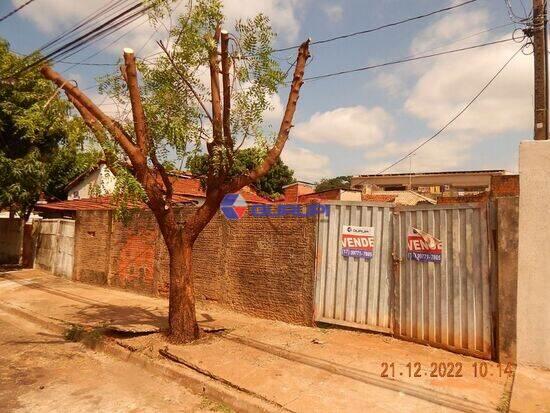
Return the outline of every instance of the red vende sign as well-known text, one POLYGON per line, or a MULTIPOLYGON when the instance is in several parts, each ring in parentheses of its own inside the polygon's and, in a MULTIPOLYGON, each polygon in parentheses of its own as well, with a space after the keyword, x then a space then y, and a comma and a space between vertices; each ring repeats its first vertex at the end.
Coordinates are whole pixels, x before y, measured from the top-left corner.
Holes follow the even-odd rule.
POLYGON ((352 235, 348 234, 344 234, 342 237, 342 248, 351 248, 359 250, 372 251, 374 247, 374 238, 369 236, 352 235))
POLYGON ((408 259, 423 262, 441 262, 442 252, 442 244, 440 240, 429 234, 417 229, 411 228, 407 238, 408 259))
POLYGON ((430 243, 424 240, 422 236, 415 234, 408 234, 408 251, 412 252, 436 253, 441 254, 442 250, 442 243, 439 241, 434 244, 436 245, 429 245, 430 243))
POLYGON ((364 258, 369 259, 373 257, 374 251, 374 227, 365 227, 344 225, 342 229, 341 238, 341 253, 343 257, 364 258))

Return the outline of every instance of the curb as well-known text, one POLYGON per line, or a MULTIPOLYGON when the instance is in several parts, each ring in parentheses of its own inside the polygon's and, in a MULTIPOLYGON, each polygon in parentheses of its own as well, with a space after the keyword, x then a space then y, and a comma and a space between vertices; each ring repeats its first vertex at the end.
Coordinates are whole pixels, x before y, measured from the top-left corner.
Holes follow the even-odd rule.
MULTIPOLYGON (((248 391, 238 390, 236 385, 225 384, 211 377, 179 364, 175 367, 173 362, 165 361, 161 359, 155 360, 136 353, 116 339, 105 340, 93 349, 125 362, 130 362, 158 376, 162 376, 172 381, 176 381, 195 394, 206 396, 212 400, 226 404, 236 411, 241 412, 262 413, 289 412, 291 411, 266 399, 259 395, 255 395, 248 391)), ((65 325, 69 326, 73 323, 62 320, 54 321, 29 310, 0 300, 0 310, 7 312, 55 333, 62 334, 66 331, 65 325)))

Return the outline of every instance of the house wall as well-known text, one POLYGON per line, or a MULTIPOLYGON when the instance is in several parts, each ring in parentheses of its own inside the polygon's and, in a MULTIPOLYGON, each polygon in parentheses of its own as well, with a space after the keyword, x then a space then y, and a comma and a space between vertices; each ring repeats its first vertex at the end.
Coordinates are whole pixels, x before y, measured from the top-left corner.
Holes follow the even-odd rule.
MULTIPOLYGON (((313 301, 315 262, 315 219, 287 217, 283 218, 260 218, 246 217, 232 223, 218 213, 200 235, 194 247, 193 266, 194 283, 197 300, 214 301, 236 310, 260 317, 307 325, 313 324, 313 301)), ((142 293, 167 297, 169 288, 168 271, 168 254, 154 218, 148 210, 137 211, 129 225, 114 221, 107 211, 82 211, 77 214, 76 238, 75 279, 92 283, 128 289, 142 293)), ((183 208, 178 212, 182 219, 191 212, 191 208, 183 208)))
POLYGON ((519 248, 517 308, 517 359, 519 364, 530 364, 550 369, 550 298, 550 256, 547 252, 550 244, 550 224, 547 207, 550 203, 550 171, 548 167, 550 163, 550 141, 542 140, 540 141, 525 141, 520 144, 519 157, 520 185, 519 208, 519 248))
POLYGON ((114 190, 116 180, 113 174, 111 173, 106 165, 101 164, 98 169, 94 171, 85 177, 83 179, 68 190, 68 200, 91 198, 91 188, 96 187, 100 189, 100 193, 96 195, 103 195, 112 193, 114 190))
POLYGON ((284 198, 285 202, 298 202, 298 198, 303 195, 312 194, 314 191, 314 187, 311 185, 304 184, 300 182, 295 182, 297 183, 290 184, 284 187, 284 198))

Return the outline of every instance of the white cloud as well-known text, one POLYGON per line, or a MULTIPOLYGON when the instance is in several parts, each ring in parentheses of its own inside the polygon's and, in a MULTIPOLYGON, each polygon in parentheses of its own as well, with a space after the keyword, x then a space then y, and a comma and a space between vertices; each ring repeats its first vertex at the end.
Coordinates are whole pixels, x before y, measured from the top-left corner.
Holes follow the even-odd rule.
MULTIPOLYGON (((431 128, 436 129, 442 126, 466 104, 494 75, 501 66, 509 59, 519 46, 514 43, 473 50, 464 55, 437 59, 432 65, 418 80, 405 104, 405 109, 410 113, 426 121, 431 128)), ((532 122, 532 57, 519 53, 514 60, 468 110, 452 125, 451 129, 465 131, 477 135, 487 135, 528 129, 532 122)))
MULTIPOLYGON (((109 3, 109 0, 89 0, 84 2, 71 0, 42 0, 28 7, 23 8, 18 14, 33 21, 41 31, 50 34, 55 33, 59 33, 70 26, 75 24, 78 20, 82 19, 98 9, 109 3)), ((12 0, 13 6, 17 6, 20 0, 12 0)))
POLYGON ((335 4, 325 4, 322 8, 324 12, 332 23, 335 23, 341 21, 343 17, 343 9, 341 5, 335 4))
MULTIPOLYGON (((429 49, 437 48, 442 44, 447 44, 451 41, 467 37, 469 33, 475 33, 484 29, 489 21, 489 14, 487 9, 481 9, 473 11, 456 11, 446 15, 420 32, 411 42, 410 51, 413 54, 421 53, 429 49)), ((463 40, 475 43, 481 42, 484 38, 480 35, 463 40)))
MULTIPOLYGON (((471 150, 476 141, 470 137, 465 135, 457 135, 449 137, 445 137, 424 146, 420 149, 412 156, 412 162, 409 157, 385 172, 387 173, 402 172, 408 172, 412 168, 412 172, 435 171, 460 169, 471 157, 471 150)), ((365 159, 367 159, 366 169, 363 173, 378 173, 408 153, 419 145, 425 139, 423 138, 409 143, 395 142, 390 142, 384 145, 379 149, 365 153, 365 159)))
POLYGON ((402 78, 398 74, 390 72, 382 72, 376 76, 374 82, 376 86, 380 88, 386 92, 392 97, 398 97, 403 95, 406 91, 406 85, 402 78))
POLYGON ((260 13, 267 15, 270 18, 273 30, 286 40, 290 42, 296 41, 300 26, 297 15, 297 9, 303 5, 306 1, 292 0, 226 0, 223 2, 226 21, 232 25, 236 19, 243 18, 252 17, 260 13))
POLYGON ((306 122, 299 123, 291 132, 292 136, 307 142, 324 143, 336 144, 349 147, 369 146, 381 141, 389 135, 393 129, 393 121, 390 115, 381 107, 376 107, 369 109, 363 106, 356 106, 352 107, 344 107, 325 112, 317 112, 306 122))
POLYGON ((272 110, 267 110, 264 114, 264 118, 266 121, 276 125, 282 121, 285 109, 283 105, 283 102, 280 97, 276 92, 273 96, 272 94, 269 99, 271 104, 272 110))
MULTIPOLYGON (((481 164, 475 149, 483 139, 502 137, 505 133, 529 131, 532 126, 532 57, 519 53, 497 78, 469 108, 445 131, 433 141, 421 148, 412 158, 412 171, 462 169, 473 162, 481 164)), ((511 42, 418 62, 382 75, 376 77, 375 84, 390 95, 405 85, 410 91, 404 103, 405 111, 417 118, 423 120, 432 131, 427 133, 428 136, 443 126, 469 102, 518 49, 521 45, 511 42)), ((431 49, 446 50, 499 39, 482 32, 487 29, 488 12, 484 9, 443 17, 421 32, 411 41, 410 53, 422 53, 431 49), (462 40, 450 44, 457 38, 462 40), (473 33, 482 35, 468 36, 473 33)), ((427 137, 423 137, 417 140, 406 142, 392 140, 364 155, 368 161, 364 172, 377 173, 411 151, 427 137)), ((407 158, 387 172, 409 172, 410 164, 407 158)))
MULTIPOLYGON (((240 18, 252 17, 259 13, 263 13, 270 18, 273 29, 288 42, 296 41, 300 26, 296 10, 305 3, 297 0, 224 0, 224 11, 228 25, 232 29, 235 21, 240 18)), ((43 32, 49 35, 58 34, 83 19, 110 2, 109 0, 89 0, 85 1, 65 0, 43 0, 21 10, 20 15, 25 18, 31 20, 43 32)), ((132 24, 133 30, 122 40, 113 45, 109 46, 109 50, 118 54, 123 46, 131 47, 137 50, 149 42, 140 55, 147 55, 157 48, 153 39, 166 37, 166 31, 161 24, 157 33, 149 23, 139 24, 147 18, 143 17, 132 24), (154 38, 148 42, 152 34, 154 38)), ((129 29, 125 28, 99 43, 101 48, 129 29)), ((110 12, 110 17, 126 9, 126 6, 120 6, 110 12)), ((186 1, 179 3, 178 12, 184 12, 188 6, 186 1)), ((11 0, 14 6, 18 5, 18 0, 11 0)))
POLYGON ((333 175, 332 170, 330 168, 330 160, 328 156, 317 154, 307 149, 298 147, 286 146, 283 151, 281 157, 284 163, 294 170, 296 179, 314 182, 324 177, 331 176, 333 175))

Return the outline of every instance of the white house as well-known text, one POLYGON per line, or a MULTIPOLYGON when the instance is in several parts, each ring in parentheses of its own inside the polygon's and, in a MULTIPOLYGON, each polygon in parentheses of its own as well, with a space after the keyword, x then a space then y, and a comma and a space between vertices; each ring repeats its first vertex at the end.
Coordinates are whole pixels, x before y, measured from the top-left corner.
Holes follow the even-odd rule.
POLYGON ((67 199, 70 200, 91 198, 89 197, 111 194, 114 190, 116 180, 112 173, 104 162, 100 161, 97 165, 77 177, 66 186, 68 193, 67 199))

